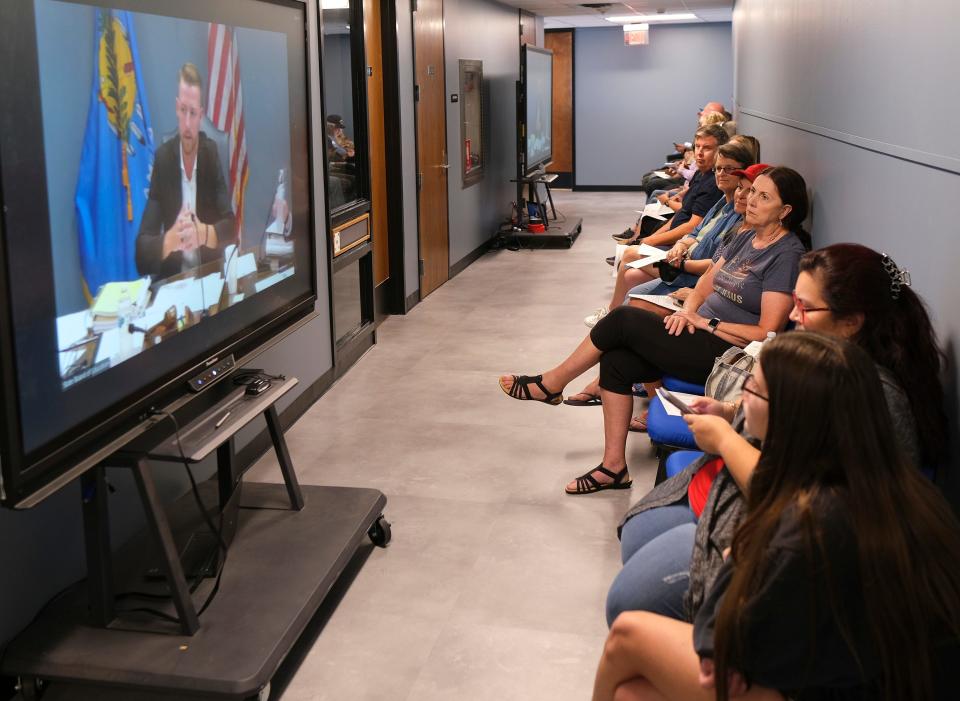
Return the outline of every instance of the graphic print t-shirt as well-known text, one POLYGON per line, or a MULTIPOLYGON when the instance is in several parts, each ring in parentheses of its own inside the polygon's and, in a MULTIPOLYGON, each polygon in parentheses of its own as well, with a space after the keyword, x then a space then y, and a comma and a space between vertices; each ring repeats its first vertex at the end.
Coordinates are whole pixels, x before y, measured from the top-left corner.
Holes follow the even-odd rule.
POLYGON ((698 314, 706 318, 718 318, 725 322, 753 325, 759 323, 762 293, 770 291, 789 294, 793 291, 798 273, 799 258, 806 252, 803 245, 793 233, 789 233, 771 245, 759 250, 752 246, 755 236, 752 230, 728 239, 719 255, 724 259, 724 264, 715 274, 713 292, 698 310, 698 314))

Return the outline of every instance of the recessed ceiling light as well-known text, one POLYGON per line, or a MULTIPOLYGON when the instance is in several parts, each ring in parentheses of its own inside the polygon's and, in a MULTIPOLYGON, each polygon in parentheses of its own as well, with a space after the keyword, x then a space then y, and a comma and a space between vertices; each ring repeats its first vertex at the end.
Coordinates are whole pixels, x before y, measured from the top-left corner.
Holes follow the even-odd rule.
POLYGON ((672 21, 695 20, 699 19, 694 13, 665 13, 664 14, 608 16, 604 18, 608 21, 616 23, 638 23, 659 22, 672 21))

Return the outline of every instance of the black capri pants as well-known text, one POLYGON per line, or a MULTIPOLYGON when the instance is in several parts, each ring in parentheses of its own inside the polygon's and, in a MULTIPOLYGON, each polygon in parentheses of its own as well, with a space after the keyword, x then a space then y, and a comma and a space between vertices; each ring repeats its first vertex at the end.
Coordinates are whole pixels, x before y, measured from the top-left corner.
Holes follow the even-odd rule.
POLYGON ((591 341, 603 354, 600 361, 600 387, 608 391, 623 395, 632 395, 632 384, 655 382, 667 374, 692 383, 703 384, 711 372, 715 359, 730 347, 731 343, 710 333, 698 329, 692 334, 686 331, 680 336, 669 335, 661 317, 647 310, 626 306, 619 306, 598 322, 591 331, 591 341))

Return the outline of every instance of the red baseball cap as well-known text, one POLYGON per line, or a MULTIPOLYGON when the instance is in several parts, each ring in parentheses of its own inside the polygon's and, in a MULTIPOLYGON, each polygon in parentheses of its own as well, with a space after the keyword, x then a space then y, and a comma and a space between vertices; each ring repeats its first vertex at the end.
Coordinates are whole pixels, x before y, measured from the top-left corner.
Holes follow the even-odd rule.
POLYGON ((731 175, 741 178, 747 178, 751 183, 755 181, 756 177, 764 171, 773 166, 763 163, 759 163, 740 170, 731 171, 731 175))

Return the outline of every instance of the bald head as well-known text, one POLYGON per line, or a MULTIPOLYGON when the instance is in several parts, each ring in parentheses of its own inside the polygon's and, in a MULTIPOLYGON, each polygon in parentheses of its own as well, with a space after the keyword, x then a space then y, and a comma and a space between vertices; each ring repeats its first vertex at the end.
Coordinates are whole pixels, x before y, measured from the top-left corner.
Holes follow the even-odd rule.
POLYGON ((711 112, 715 112, 724 113, 725 111, 723 104, 715 101, 712 101, 705 104, 701 111, 702 113, 711 112))

